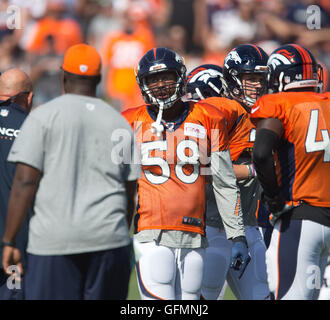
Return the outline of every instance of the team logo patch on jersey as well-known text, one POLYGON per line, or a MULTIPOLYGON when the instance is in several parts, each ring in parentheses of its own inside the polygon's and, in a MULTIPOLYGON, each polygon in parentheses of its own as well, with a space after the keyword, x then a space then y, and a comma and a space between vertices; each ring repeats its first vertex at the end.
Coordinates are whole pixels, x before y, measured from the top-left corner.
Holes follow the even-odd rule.
POLYGON ((174 131, 175 123, 176 122, 168 122, 162 121, 162 122, 166 129, 170 131, 174 131))
POLYGON ((7 117, 9 113, 9 110, 7 109, 1 109, 0 114, 0 116, 5 117, 7 117))
POLYGON ((184 135, 204 139, 206 136, 206 129, 202 126, 197 124, 191 123, 185 123, 184 126, 184 135))

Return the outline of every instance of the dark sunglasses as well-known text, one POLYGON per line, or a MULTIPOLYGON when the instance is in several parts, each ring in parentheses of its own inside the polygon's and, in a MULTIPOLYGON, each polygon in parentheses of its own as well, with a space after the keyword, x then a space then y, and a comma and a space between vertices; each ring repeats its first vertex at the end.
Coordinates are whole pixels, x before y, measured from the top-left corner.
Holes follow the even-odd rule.
POLYGON ((11 102, 14 102, 14 100, 21 96, 30 94, 30 91, 24 91, 20 92, 13 96, 10 96, 8 99, 1 102, 0 101, 0 106, 3 105, 5 105, 11 102))

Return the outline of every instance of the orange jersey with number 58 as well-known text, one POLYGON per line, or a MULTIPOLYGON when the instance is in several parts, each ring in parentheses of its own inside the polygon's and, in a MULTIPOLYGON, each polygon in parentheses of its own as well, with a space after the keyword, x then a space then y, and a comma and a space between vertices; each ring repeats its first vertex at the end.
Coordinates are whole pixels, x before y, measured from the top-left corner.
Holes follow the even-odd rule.
POLYGON ((137 213, 139 218, 136 230, 155 229, 178 230, 200 233, 204 235, 205 221, 205 203, 206 175, 210 173, 208 169, 210 152, 228 150, 228 140, 224 117, 217 109, 210 105, 203 103, 191 103, 185 103, 185 109, 181 116, 172 123, 164 123, 165 129, 160 138, 151 132, 151 126, 155 122, 157 114, 145 105, 140 107, 128 110, 122 113, 133 128, 141 154, 142 176, 138 181, 138 206, 137 213))
POLYGON ((265 95, 258 100, 251 111, 251 118, 255 120, 263 118, 277 118, 282 122, 284 129, 284 133, 276 152, 275 158, 278 181, 282 192, 286 199, 295 205, 301 201, 305 201, 311 205, 325 207, 330 207, 330 194, 329 189, 330 167, 330 98, 325 94, 320 94, 313 92, 281 92, 281 93, 265 95))

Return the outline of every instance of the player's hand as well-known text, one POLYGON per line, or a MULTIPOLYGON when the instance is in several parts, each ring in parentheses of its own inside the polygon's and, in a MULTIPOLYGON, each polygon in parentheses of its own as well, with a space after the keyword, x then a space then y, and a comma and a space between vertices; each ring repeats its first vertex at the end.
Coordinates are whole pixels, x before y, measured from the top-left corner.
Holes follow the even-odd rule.
POLYGON ((262 200, 266 203, 271 213, 269 217, 269 221, 272 226, 274 226, 279 218, 285 213, 291 211, 294 207, 287 204, 286 204, 284 199, 282 195, 280 194, 277 195, 273 197, 269 197, 264 194, 262 196, 262 200))
POLYGON ((285 204, 281 211, 277 212, 271 213, 269 217, 269 221, 272 226, 275 226, 276 223, 279 218, 285 213, 291 211, 294 207, 287 204, 285 204))
POLYGON ((3 268, 5 272, 9 275, 12 275, 8 268, 12 265, 16 265, 18 269, 19 274, 23 276, 23 268, 21 259, 21 255, 20 250, 16 248, 11 246, 5 246, 3 247, 2 260, 3 268))
POLYGON ((245 238, 241 241, 239 240, 237 241, 233 240, 233 243, 231 255, 231 263, 230 267, 240 272, 239 273, 238 278, 240 279, 243 275, 246 268, 251 259, 248 250, 245 238))

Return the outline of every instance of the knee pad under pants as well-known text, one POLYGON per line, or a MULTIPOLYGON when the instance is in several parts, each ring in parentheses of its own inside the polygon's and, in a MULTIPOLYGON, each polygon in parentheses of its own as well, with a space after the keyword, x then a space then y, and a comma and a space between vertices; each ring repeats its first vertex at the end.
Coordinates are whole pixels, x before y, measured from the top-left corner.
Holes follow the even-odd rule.
POLYGON ((203 282, 202 287, 202 295, 204 299, 211 300, 215 300, 220 298, 220 294, 225 283, 226 278, 230 263, 232 242, 226 239, 225 231, 221 231, 217 228, 207 226, 206 230, 206 234, 208 241, 209 245, 206 249, 204 268, 203 282))
POLYGON ((157 245, 153 242, 139 243, 139 246, 141 254, 136 266, 139 288, 142 299, 147 300, 161 299, 162 300, 171 300, 175 299, 180 300, 198 300, 200 297, 200 292, 202 279, 204 255, 205 249, 181 249, 162 246, 157 245))

